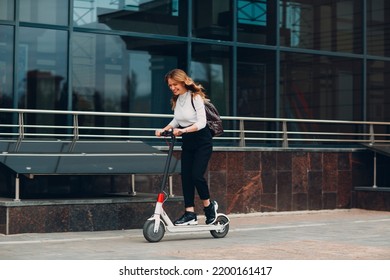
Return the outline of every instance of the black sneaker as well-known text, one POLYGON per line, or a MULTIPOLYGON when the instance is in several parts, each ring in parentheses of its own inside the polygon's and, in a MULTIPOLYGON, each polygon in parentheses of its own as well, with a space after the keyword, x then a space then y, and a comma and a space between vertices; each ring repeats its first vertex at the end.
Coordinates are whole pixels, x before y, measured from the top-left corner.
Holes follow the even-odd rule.
POLYGON ((206 224, 211 224, 215 222, 217 214, 218 206, 217 202, 215 201, 210 201, 210 205, 209 206, 204 208, 205 215, 206 217, 206 224))
POLYGON ((174 225, 178 226, 185 225, 197 225, 198 223, 197 219, 197 215, 193 212, 185 211, 185 212, 182 217, 175 221, 174 224, 174 225))

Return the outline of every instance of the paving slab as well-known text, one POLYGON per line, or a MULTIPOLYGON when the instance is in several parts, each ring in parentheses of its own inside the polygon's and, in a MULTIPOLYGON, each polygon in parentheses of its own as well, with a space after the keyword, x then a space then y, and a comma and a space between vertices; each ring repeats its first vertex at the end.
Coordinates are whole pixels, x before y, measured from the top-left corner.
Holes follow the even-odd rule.
POLYGON ((142 229, 112 231, 44 233, 40 234, 36 233, 11 235, 0 235, 0 260, 203 260, 207 259, 228 260, 390 260, 390 212, 362 210, 358 209, 347 209, 345 210, 333 210, 234 214, 228 215, 231 220, 229 234, 223 238, 213 238, 209 232, 178 234, 166 233, 163 239, 156 243, 150 243, 143 238, 142 229))

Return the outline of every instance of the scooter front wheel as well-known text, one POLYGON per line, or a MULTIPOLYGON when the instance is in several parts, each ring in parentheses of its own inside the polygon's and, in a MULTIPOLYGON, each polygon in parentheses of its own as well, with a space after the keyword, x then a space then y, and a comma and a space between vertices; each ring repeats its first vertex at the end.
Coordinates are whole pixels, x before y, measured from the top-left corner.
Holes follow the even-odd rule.
POLYGON ((155 220, 147 220, 144 225, 143 228, 143 234, 146 240, 150 242, 159 242, 164 236, 165 232, 165 228, 162 222, 160 220, 160 226, 159 224, 158 232, 154 232, 154 230, 155 220))
POLYGON ((225 237, 228 233, 229 229, 229 221, 227 217, 223 216, 218 216, 214 224, 219 224, 224 225, 222 229, 220 230, 211 230, 210 232, 213 237, 217 238, 221 238, 225 237))

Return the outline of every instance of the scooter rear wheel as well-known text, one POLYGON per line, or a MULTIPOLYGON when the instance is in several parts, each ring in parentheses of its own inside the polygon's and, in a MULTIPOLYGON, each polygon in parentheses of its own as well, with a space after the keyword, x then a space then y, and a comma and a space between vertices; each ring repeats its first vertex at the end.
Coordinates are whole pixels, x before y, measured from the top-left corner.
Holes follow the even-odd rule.
POLYGON ((147 220, 144 225, 143 228, 143 234, 146 240, 150 242, 159 242, 164 236, 165 232, 165 228, 162 222, 160 220, 160 224, 158 230, 158 231, 156 234, 154 231, 155 220, 147 220))
POLYGON ((214 223, 215 224, 220 224, 225 226, 221 229, 223 230, 211 230, 210 232, 213 237, 217 238, 221 238, 225 237, 228 233, 229 229, 229 221, 227 217, 223 216, 219 216, 214 223))

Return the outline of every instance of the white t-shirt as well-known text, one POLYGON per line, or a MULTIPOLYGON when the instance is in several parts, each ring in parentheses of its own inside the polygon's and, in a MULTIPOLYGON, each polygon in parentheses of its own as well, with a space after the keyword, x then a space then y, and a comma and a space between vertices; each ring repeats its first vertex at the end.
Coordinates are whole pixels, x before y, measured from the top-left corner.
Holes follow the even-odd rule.
POLYGON ((182 127, 187 127, 195 124, 198 129, 199 130, 203 129, 206 125, 206 115, 205 111, 204 104, 202 97, 198 95, 195 95, 193 102, 195 109, 195 111, 193 107, 191 101, 192 96, 190 92, 186 92, 178 97, 174 111, 174 116, 173 120, 169 123, 173 128, 182 127))

